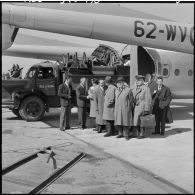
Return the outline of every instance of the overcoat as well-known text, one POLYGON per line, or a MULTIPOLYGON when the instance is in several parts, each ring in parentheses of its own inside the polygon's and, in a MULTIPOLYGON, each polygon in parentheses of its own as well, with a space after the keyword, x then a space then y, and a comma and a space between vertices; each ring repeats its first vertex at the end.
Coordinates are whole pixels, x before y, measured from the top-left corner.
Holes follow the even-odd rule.
POLYGON ((87 97, 86 87, 85 87, 80 84, 76 87, 76 89, 77 103, 78 107, 86 107, 87 97))
POLYGON ((105 99, 104 103, 103 118, 105 120, 114 120, 114 116, 115 100, 115 93, 116 87, 114 85, 110 84, 105 92, 105 99))
POLYGON ((134 100, 135 101, 134 104, 135 104, 134 109, 134 118, 133 123, 134 121, 134 126, 140 126, 140 115, 145 111, 150 111, 151 109, 151 102, 152 100, 150 91, 149 87, 143 84, 143 85, 140 86, 140 88, 137 88, 137 86, 132 89, 134 100))
POLYGON ((162 85, 161 89, 158 93, 158 86, 156 86, 156 87, 153 94, 152 95, 152 104, 153 110, 156 109, 160 108, 161 109, 166 109, 166 123, 172 123, 173 121, 173 119, 171 111, 170 106, 169 106, 172 99, 172 97, 170 89, 164 85, 162 85))
POLYGON ((104 125, 105 123, 105 122, 102 117, 103 117, 103 113, 104 101, 104 90, 101 89, 100 86, 97 86, 94 91, 95 102, 94 100, 94 102, 96 110, 96 124, 100 125, 104 125))
POLYGON ((134 99, 133 94, 129 87, 124 87, 121 92, 119 89, 116 89, 115 94, 115 110, 114 114, 115 118, 115 125, 128 126, 133 126, 133 119, 132 114, 133 116, 132 110, 133 112, 133 107, 134 99))
POLYGON ((96 117, 96 110, 95 95, 95 88, 97 88, 97 86, 91 86, 88 91, 88 95, 90 96, 90 112, 89 116, 92 117, 96 117))
POLYGON ((66 84, 63 83, 59 85, 58 94, 59 97, 60 95, 60 105, 65 107, 67 106, 71 106, 71 98, 70 100, 71 92, 71 88, 66 85, 66 84))

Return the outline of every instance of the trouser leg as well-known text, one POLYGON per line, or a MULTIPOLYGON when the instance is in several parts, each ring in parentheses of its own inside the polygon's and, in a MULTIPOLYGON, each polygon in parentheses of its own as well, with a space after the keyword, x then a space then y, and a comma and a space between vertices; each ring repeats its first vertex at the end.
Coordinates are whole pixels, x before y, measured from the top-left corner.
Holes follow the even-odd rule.
POLYGON ((86 127, 86 108, 84 106, 82 109, 82 127, 86 127))
POLYGON ((129 139, 129 126, 123 126, 123 136, 127 139, 129 139))
POLYGON ((81 125, 81 116, 82 114, 81 109, 83 108, 79 107, 78 108, 78 124, 81 125))
POLYGON ((114 133, 114 121, 112 120, 106 120, 106 126, 107 134, 113 135, 114 133))
POLYGON ((116 126, 116 127, 118 131, 118 135, 117 138, 123 137, 123 127, 119 125, 116 126))
POLYGON ((166 115, 166 109, 167 108, 161 110, 161 135, 164 135, 165 129, 166 115))
POLYGON ((60 119, 60 130, 63 130, 64 128, 65 114, 65 107, 63 106, 61 106, 61 110, 60 119))
POLYGON ((160 134, 160 125, 161 117, 161 113, 160 109, 156 108, 154 111, 155 117, 156 122, 155 131, 156 134, 160 134))
POLYGON ((71 112, 71 108, 72 107, 68 106, 64 109, 66 109, 66 113, 65 116, 66 114, 65 118, 65 122, 64 126, 67 128, 70 128, 70 122, 71 112))

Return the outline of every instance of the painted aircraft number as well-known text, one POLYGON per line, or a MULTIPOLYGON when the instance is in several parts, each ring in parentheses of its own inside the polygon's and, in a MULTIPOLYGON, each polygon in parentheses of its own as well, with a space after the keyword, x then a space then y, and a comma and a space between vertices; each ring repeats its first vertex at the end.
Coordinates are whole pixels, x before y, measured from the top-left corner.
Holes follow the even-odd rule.
MULTIPOLYGON (((187 34, 187 27, 184 27, 178 26, 178 28, 177 27, 176 25, 169 25, 165 24, 166 32, 167 36, 167 40, 170 41, 174 41, 176 36, 177 30, 177 29, 179 29, 181 36, 181 42, 184 42, 187 34)), ((145 25, 143 21, 138 20, 134 22, 134 35, 137 37, 141 37, 145 35, 145 31, 144 26, 145 25)), ((155 39, 156 39, 156 35, 155 37, 154 33, 157 29, 157 25, 155 23, 151 22, 147 22, 146 24, 150 29, 150 31, 146 34, 146 38, 155 39)), ((190 32, 190 41, 193 46, 194 46, 194 27, 191 27, 190 32)), ((160 28, 159 33, 164 33, 164 30, 160 28)))

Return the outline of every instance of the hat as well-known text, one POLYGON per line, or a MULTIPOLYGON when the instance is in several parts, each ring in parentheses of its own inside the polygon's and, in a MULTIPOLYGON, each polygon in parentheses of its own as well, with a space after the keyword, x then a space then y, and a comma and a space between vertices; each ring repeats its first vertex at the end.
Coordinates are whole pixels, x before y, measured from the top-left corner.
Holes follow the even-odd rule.
POLYGON ((112 79, 111 76, 106 76, 105 79, 105 83, 112 83, 112 79))
POLYGON ((137 75, 134 77, 138 80, 139 79, 144 79, 144 76, 142 75, 137 75))
POLYGON ((95 78, 94 78, 90 80, 94 82, 92 83, 98 84, 99 82, 99 80, 95 78))
POLYGON ((157 79, 159 79, 163 80, 163 76, 159 76, 161 75, 157 76, 157 79))
POLYGON ((119 78, 118 76, 117 82, 124 81, 125 83, 125 78, 121 76, 119 78))

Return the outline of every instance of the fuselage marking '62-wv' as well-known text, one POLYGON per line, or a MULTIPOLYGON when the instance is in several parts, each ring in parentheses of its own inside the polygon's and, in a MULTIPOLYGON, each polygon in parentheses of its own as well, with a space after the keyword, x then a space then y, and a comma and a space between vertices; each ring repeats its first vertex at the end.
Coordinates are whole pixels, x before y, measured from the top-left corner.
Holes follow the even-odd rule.
MULTIPOLYGON (((178 33, 182 36, 181 37, 180 41, 183 42, 185 41, 187 33, 187 30, 189 30, 187 27, 176 26, 176 25, 165 24, 165 29, 157 29, 157 25, 153 22, 146 22, 148 23, 144 24, 144 22, 140 20, 136 20, 134 23, 134 35, 137 37, 142 37, 146 34, 146 38, 155 39, 156 39, 157 36, 155 34, 156 31, 163 34, 164 33, 166 33, 166 40, 169 41, 174 41, 178 33), (146 24, 150 29, 149 32, 146 33, 145 27, 146 24)), ((194 47, 194 27, 191 27, 190 29, 190 42, 194 47)))

